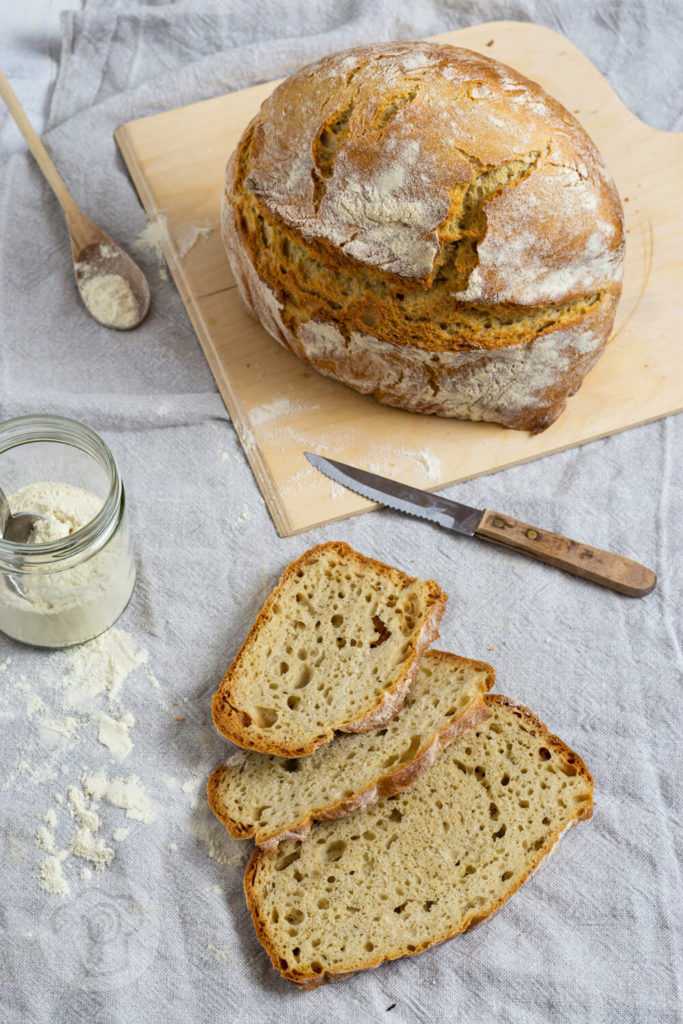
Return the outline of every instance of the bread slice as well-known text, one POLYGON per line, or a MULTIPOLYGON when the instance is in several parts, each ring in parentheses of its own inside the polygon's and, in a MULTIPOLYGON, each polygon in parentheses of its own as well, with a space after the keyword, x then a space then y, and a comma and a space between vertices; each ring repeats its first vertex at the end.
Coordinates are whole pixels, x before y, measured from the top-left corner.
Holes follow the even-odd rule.
POLYGON ((384 797, 409 788, 419 776, 431 766, 444 748, 461 734, 490 717, 482 697, 495 681, 495 671, 490 665, 432 649, 423 656, 403 708, 385 727, 368 733, 338 737, 306 758, 286 759, 253 751, 240 751, 229 762, 218 767, 210 777, 207 789, 210 807, 235 839, 253 837, 260 847, 273 850, 284 838, 303 839, 309 834, 312 820, 338 819, 365 809, 384 797))
POLYGON ((360 816, 316 825, 306 843, 285 842, 274 853, 256 849, 245 873, 245 892, 259 939, 284 977, 306 989, 391 959, 418 953, 477 924, 497 910, 539 866, 568 827, 591 816, 593 780, 581 759, 528 710, 499 695, 485 696, 492 717, 454 742, 409 791, 382 800, 360 816))
POLYGON ((436 637, 447 597, 433 580, 419 581, 390 566, 361 555, 343 542, 331 542, 312 548, 287 567, 279 583, 266 602, 213 699, 213 719, 219 731, 240 746, 286 757, 306 756, 332 739, 335 731, 363 732, 382 726, 396 714, 404 702, 420 657, 436 637))

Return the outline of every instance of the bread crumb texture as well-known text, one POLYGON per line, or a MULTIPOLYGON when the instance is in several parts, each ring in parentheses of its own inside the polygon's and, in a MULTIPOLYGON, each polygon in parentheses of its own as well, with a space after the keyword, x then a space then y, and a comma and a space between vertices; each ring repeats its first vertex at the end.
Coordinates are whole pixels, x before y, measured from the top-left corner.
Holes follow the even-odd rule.
POLYGON ((394 719, 380 729, 361 734, 340 736, 305 758, 287 759, 252 751, 240 752, 214 772, 208 786, 209 804, 234 838, 254 837, 257 845, 274 847, 287 836, 306 838, 312 819, 332 819, 360 811, 376 802, 379 797, 407 788, 434 763, 441 750, 459 734, 489 717, 482 698, 493 684, 495 673, 491 666, 444 652, 431 650, 424 654, 404 706, 394 719))
POLYGON ((290 565, 259 614, 242 647, 223 680, 213 700, 214 721, 219 731, 241 746, 292 758, 307 754, 330 741, 336 730, 364 732, 385 724, 402 706, 421 655, 436 637, 447 597, 434 581, 420 581, 357 552, 344 543, 332 542, 311 549, 290 565))
POLYGON ((555 419, 596 360, 608 338, 620 292, 624 241, 623 216, 618 194, 598 150, 574 117, 537 85, 504 65, 473 52, 442 44, 401 42, 356 48, 329 56, 290 77, 267 99, 243 135, 228 167, 222 222, 225 245, 244 303, 278 341, 324 374, 387 403, 420 412, 498 422, 521 429, 542 430, 555 419))
POLYGON ((385 960, 418 953, 481 922, 503 904, 550 853, 565 829, 592 814, 592 779, 581 759, 529 712, 501 696, 486 695, 490 719, 457 739, 409 791, 384 799, 361 816, 316 825, 306 843, 283 842, 275 852, 255 851, 245 874, 245 890, 258 936, 284 977, 303 987, 312 987, 350 972, 371 967, 385 960))

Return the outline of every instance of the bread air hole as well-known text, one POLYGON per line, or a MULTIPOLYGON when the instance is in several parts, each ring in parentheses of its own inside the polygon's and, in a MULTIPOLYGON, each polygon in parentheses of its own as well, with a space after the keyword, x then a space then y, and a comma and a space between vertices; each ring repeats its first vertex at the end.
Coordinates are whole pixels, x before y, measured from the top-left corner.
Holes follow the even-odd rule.
POLYGON ((418 752, 421 746, 422 738, 420 735, 414 735, 411 739, 410 743, 400 756, 400 763, 405 763, 411 760, 418 752))
POLYGON ((381 618, 376 614, 372 616, 372 622, 375 630, 378 635, 370 644, 370 648, 376 648, 388 640, 392 636, 391 632, 381 618))
POLYGON ((312 674, 311 669, 305 664, 301 669, 295 685, 295 689, 301 689, 306 687, 310 682, 312 674))
POLYGON ((274 709, 262 707, 256 707, 252 713, 253 720, 257 727, 264 729, 271 728, 277 722, 278 714, 274 709))
POLYGON ((338 861, 341 858, 347 847, 346 841, 338 840, 331 843, 326 847, 325 854, 327 861, 332 862, 338 861))
POLYGON ((297 850, 292 853, 278 860, 275 865, 276 871, 281 871, 285 869, 300 858, 301 854, 301 850, 297 850))

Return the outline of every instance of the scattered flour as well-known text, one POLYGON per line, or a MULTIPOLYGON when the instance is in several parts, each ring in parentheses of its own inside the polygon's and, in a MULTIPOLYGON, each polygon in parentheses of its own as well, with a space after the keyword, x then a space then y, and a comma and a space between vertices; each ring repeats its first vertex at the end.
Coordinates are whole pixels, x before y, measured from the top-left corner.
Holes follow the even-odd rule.
POLYGON ((92 832, 98 831, 101 826, 101 820, 93 805, 90 805, 83 791, 75 786, 70 786, 68 792, 68 801, 70 812, 81 827, 92 832))
POLYGON ((104 770, 92 773, 86 773, 82 780, 85 792, 94 800, 98 801, 103 800, 111 805, 126 810, 126 817, 146 823, 153 821, 155 816, 147 798, 140 780, 133 774, 126 780, 119 777, 108 780, 104 770))
POLYGON ((271 420, 279 418, 298 410, 300 407, 287 398, 278 398, 269 403, 258 406, 250 410, 249 417, 252 426, 258 426, 271 420))
POLYGON ((96 870, 103 870, 109 866, 114 857, 114 851, 106 846, 103 838, 95 836, 93 832, 86 828, 79 828, 72 839, 71 852, 76 857, 92 862, 96 870))
POLYGON ((159 214, 136 238, 134 245, 137 249, 152 253, 156 256, 159 266, 159 276, 166 281, 168 277, 164 264, 165 258, 164 249, 170 252, 175 252, 178 258, 182 258, 200 242, 208 238, 218 227, 218 221, 208 220, 182 224, 174 230, 174 239, 172 239, 167 220, 165 216, 159 214))
POLYGON ((137 648, 133 638, 121 628, 113 627, 102 635, 65 653, 67 670, 61 682, 64 695, 62 705, 67 708, 82 712, 90 711, 95 698, 105 692, 111 706, 116 708, 123 683, 136 668, 147 663, 149 658, 148 652, 137 648))
POLYGON ((159 215, 155 220, 149 222, 147 226, 137 237, 134 243, 135 248, 154 254, 158 262, 160 279, 167 280, 168 276, 164 264, 163 246, 169 244, 169 238, 167 222, 164 216, 159 215))
POLYGON ((184 256, 200 242, 204 241, 210 237, 218 227, 218 221, 206 220, 193 223, 187 223, 180 226, 175 233, 177 242, 178 254, 181 258, 184 256))
POLYGON ((41 889, 47 893, 59 895, 63 897, 67 896, 70 891, 68 883, 62 874, 62 864, 68 855, 68 851, 62 851, 57 854, 46 857, 41 866, 39 877, 39 884, 41 889))
POLYGON ((438 482, 443 479, 443 467, 440 459, 436 456, 428 449, 417 453, 404 452, 405 455, 413 458, 424 471, 429 482, 438 482))
POLYGON ((99 712, 97 716, 98 732, 98 738, 100 743, 107 747, 114 753, 124 759, 134 747, 128 731, 134 725, 135 720, 132 714, 127 713, 117 720, 113 719, 104 712, 99 712))
POLYGON ((54 838, 52 832, 46 826, 40 826, 37 831, 35 837, 38 847, 48 853, 55 853, 54 838))
MULTIPOLYGON (((132 673, 148 663, 148 653, 138 648, 131 637, 121 629, 113 630, 79 647, 50 654, 47 667, 40 677, 40 693, 33 693, 22 675, 11 687, 14 702, 26 707, 28 719, 34 723, 34 740, 1 783, 4 789, 22 782, 39 785, 55 778, 59 771, 68 779, 71 768, 56 758, 64 755, 64 743, 80 731, 98 739, 113 753, 125 758, 132 748, 130 732, 135 723, 133 715, 119 708, 124 684, 132 673), (29 759, 33 751, 45 753, 45 737, 50 735, 62 741, 48 760, 33 762, 29 759), (103 700, 118 711, 115 719, 102 709, 103 700)), ((64 819, 55 807, 46 811, 35 834, 35 845, 46 854, 39 871, 39 884, 42 891, 64 897, 71 891, 65 872, 73 856, 87 861, 89 866, 82 868, 78 876, 85 882, 94 871, 102 871, 113 862, 115 854, 103 832, 103 819, 100 812, 101 801, 124 811, 127 817, 145 823, 154 820, 153 809, 138 778, 132 775, 126 779, 108 777, 105 771, 85 769, 79 784, 67 785, 66 798, 60 791, 52 794, 57 807, 69 812, 71 834, 65 850, 57 850, 53 831, 64 819)), ((112 828, 111 839, 119 843, 129 836, 130 828, 112 828)))

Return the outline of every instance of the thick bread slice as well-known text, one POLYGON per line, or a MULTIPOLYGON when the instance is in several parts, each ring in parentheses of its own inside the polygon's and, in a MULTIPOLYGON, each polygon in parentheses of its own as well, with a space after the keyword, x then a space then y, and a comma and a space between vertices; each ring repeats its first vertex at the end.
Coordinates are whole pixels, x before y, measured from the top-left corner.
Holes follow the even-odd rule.
POLYGON ((402 706, 421 656, 436 637, 447 598, 436 582, 416 580, 392 567, 357 553, 345 543, 331 542, 310 549, 288 566, 275 589, 267 600, 213 699, 213 718, 219 731, 240 746, 290 758, 309 754, 332 739, 335 731, 363 732, 385 725, 402 706))
POLYGON ((432 649, 423 656, 403 708, 385 727, 368 733, 338 737, 306 758, 286 759, 254 751, 237 753, 229 762, 218 767, 210 777, 207 789, 210 807, 235 839, 252 838, 264 849, 275 849, 284 838, 306 839, 313 820, 338 819, 365 809, 384 797, 409 788, 422 773, 431 767, 442 750, 461 734, 490 717, 482 696, 492 687, 496 673, 490 665, 432 649))
POLYGON ((285 842, 274 853, 256 849, 245 871, 245 892, 259 938, 283 977, 307 989, 386 960, 418 953, 479 923, 499 908, 539 866, 568 827, 591 816, 593 780, 581 759, 528 710, 499 695, 485 696, 492 717, 454 742, 409 791, 383 800, 358 817, 316 825, 306 843, 285 842))

